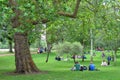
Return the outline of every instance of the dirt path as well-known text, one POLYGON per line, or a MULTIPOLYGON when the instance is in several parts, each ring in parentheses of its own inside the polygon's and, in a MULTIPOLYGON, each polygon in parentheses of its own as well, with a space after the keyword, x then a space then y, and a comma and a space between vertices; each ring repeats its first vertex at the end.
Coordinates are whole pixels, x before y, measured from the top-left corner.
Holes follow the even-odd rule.
MULTIPOLYGON (((13 53, 9 54, 0 54, 0 58, 2 56, 13 56, 14 54, 15 53, 11 54, 13 53)), ((32 52, 31 54, 38 54, 36 52, 32 52)))
POLYGON ((10 56, 15 54, 0 54, 0 58, 2 56, 10 56))
MULTIPOLYGON (((6 54, 2 53, 0 55, 0 57, 5 56, 12 56, 16 53, 9 53, 10 54, 4 53, 6 54)), ((3 51, 7 52, 6 51, 8 52, 10 50, 8 49, 0 49, 1 52, 5 52, 3 51)), ((37 52, 33 52, 30 54, 37 54, 37 52)), ((14 52, 14 49, 13 50, 14 52)))

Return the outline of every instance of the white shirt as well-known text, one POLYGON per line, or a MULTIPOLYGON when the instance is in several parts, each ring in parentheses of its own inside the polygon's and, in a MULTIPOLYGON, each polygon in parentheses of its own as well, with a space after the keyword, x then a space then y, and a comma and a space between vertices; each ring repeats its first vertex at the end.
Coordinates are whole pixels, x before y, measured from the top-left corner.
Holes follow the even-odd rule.
POLYGON ((107 66, 107 62, 103 62, 102 61, 101 66, 107 66))

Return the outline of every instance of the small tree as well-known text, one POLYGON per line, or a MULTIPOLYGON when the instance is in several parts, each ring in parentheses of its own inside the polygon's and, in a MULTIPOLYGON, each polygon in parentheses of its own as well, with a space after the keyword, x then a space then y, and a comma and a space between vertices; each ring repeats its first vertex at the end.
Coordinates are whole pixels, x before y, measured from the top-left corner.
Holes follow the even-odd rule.
POLYGON ((67 54, 67 57, 71 52, 71 47, 72 49, 71 44, 70 42, 62 42, 64 43, 60 43, 54 47, 56 47, 56 50, 59 56, 60 55, 67 54))
MULTIPOLYGON (((67 54, 67 59, 70 54, 73 55, 79 54, 82 53, 83 49, 83 46, 78 42, 72 42, 74 43, 67 42, 63 42, 65 43, 60 43, 54 47, 56 47, 57 54, 60 55, 67 54)), ((74 61, 75 63, 75 59, 74 57, 74 61)))
MULTIPOLYGON (((78 42, 74 42, 73 44, 72 42, 72 47, 71 52, 74 56, 75 55, 79 54, 83 52, 83 46, 78 42)), ((75 59, 74 57, 74 61, 75 63, 75 59)))

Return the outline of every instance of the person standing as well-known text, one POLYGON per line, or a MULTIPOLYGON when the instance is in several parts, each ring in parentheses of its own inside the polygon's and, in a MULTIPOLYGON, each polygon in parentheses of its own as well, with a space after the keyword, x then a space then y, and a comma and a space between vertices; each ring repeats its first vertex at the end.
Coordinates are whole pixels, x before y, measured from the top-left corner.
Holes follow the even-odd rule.
POLYGON ((108 63, 107 61, 108 65, 110 65, 111 57, 112 56, 108 56, 107 59, 108 63))
POLYGON ((106 55, 104 54, 106 53, 102 52, 102 59, 104 60, 106 55))

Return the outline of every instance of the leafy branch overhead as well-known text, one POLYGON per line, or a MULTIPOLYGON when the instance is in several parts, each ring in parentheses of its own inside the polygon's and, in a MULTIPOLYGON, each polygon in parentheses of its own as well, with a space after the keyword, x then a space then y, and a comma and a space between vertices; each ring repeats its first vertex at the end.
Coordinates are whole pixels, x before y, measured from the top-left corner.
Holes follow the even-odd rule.
POLYGON ((76 4, 73 14, 68 13, 60 11, 59 13, 58 11, 58 14, 64 16, 74 18, 76 18, 78 11, 81 0, 76 0, 76 4))

